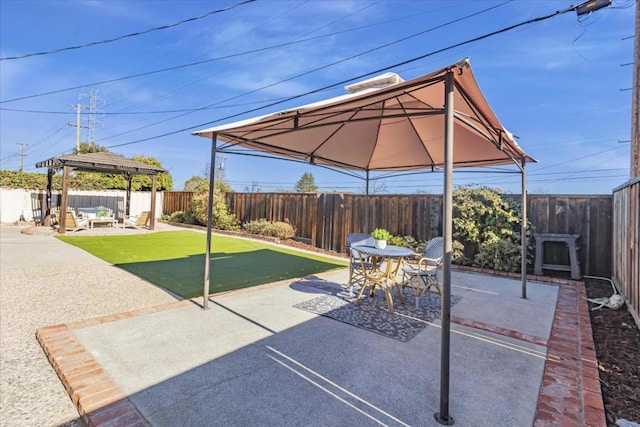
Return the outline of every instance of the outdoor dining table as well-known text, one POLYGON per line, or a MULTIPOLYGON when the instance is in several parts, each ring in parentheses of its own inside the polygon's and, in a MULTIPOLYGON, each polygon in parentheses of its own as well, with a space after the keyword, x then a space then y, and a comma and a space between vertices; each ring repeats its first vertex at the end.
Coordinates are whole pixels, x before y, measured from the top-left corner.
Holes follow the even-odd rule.
POLYGON ((393 300, 391 293, 391 287, 395 285, 397 290, 400 301, 404 304, 402 294, 401 283, 398 282, 397 275, 403 263, 403 258, 413 255, 413 251, 410 248, 388 245, 384 248, 378 248, 374 246, 362 246, 358 245, 350 248, 361 254, 362 266, 365 278, 362 286, 356 298, 356 303, 358 303, 362 297, 367 286, 371 286, 370 295, 373 296, 376 286, 382 287, 385 293, 388 311, 392 314, 394 313, 393 300), (371 265, 366 263, 367 256, 371 258, 371 265))

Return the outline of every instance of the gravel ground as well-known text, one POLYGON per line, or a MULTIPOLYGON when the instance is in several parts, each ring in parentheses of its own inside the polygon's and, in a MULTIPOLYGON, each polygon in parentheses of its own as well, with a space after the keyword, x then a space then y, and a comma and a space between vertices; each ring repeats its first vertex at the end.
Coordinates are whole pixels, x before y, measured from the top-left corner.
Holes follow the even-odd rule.
MULTIPOLYGON (((40 230, 34 235, 20 234, 21 227, 2 225, 0 229, 0 426, 82 426, 76 409, 34 336, 37 328, 176 301, 174 297, 149 283, 96 258, 81 250, 61 242, 50 235, 44 235, 40 230)), ((171 229, 168 225, 161 224, 157 230, 171 229)), ((112 230, 117 233, 125 231, 112 230)))

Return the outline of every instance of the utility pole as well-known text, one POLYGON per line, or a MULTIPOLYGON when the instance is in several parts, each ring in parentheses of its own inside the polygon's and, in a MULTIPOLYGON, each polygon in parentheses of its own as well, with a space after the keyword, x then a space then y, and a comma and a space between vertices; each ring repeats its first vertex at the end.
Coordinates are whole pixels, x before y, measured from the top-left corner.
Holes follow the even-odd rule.
POLYGON ((72 127, 76 127, 76 153, 79 153, 80 149, 80 129, 84 127, 85 128, 88 126, 82 126, 80 123, 80 112, 82 108, 84 108, 81 104, 77 104, 72 108, 76 108, 76 112, 77 116, 76 124, 68 123, 68 125, 72 127))
POLYGON ((217 170, 215 174, 215 182, 220 182, 224 180, 224 162, 225 158, 223 156, 219 155, 218 165, 217 170))
POLYGON ((21 143, 16 143, 16 144, 21 146, 20 155, 20 172, 23 172, 24 157, 26 156, 24 153, 24 146, 29 144, 21 143))
POLYGON ((633 72, 632 89, 632 106, 631 129, 631 151, 630 156, 631 160, 630 171, 630 179, 640 176, 640 86, 640 2, 636 2, 635 29, 633 72))

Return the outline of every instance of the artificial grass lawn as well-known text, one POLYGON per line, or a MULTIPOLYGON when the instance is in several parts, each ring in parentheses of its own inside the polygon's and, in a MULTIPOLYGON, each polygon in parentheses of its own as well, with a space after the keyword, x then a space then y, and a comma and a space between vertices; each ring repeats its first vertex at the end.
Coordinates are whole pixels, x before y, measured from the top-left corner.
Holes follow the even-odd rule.
MULTIPOLYGON (((106 261, 185 298, 190 298, 202 295, 203 287, 206 234, 190 231, 170 231, 135 235, 113 236, 57 236, 60 240, 78 247, 106 261)), ((294 278, 346 267, 348 262, 335 260, 321 256, 277 247, 253 240, 214 235, 212 239, 210 269, 210 294, 238 289, 281 280, 294 278)))

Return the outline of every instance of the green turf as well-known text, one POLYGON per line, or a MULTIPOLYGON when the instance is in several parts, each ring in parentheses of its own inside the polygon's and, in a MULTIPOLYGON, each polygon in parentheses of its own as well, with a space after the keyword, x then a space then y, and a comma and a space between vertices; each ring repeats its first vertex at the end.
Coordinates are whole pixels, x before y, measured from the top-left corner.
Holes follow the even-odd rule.
MULTIPOLYGON (((206 234, 189 231, 176 231, 120 236, 58 236, 63 241, 78 247, 106 261, 185 298, 191 298, 203 294, 204 261, 206 241, 206 234)), ((215 293, 254 286, 261 284, 313 274, 346 267, 346 262, 284 248, 277 247, 253 240, 212 235, 210 292, 215 293)))

